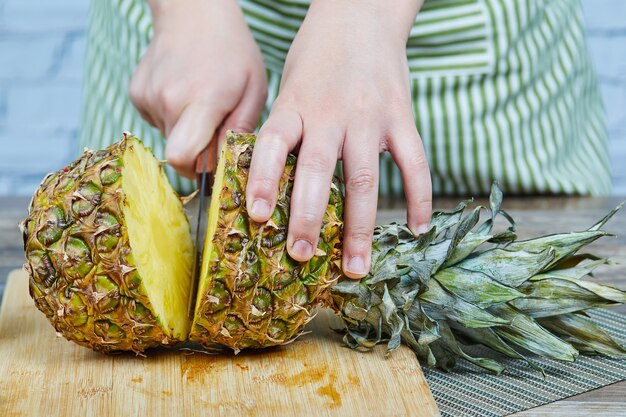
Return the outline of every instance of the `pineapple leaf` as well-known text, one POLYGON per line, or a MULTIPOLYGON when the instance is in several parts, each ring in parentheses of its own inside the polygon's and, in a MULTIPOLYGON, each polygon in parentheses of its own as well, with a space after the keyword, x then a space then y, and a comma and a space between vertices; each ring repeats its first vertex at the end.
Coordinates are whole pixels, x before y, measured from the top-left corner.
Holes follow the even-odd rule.
POLYGON ((481 245, 486 242, 491 240, 494 236, 487 234, 480 234, 469 232, 459 243, 450 254, 447 260, 443 265, 444 268, 454 265, 466 258, 481 245))
POLYGON ((626 349, 609 336, 607 333, 588 319, 578 314, 565 314, 558 316, 539 319, 538 322, 545 328, 560 336, 564 340, 572 345, 581 352, 589 355, 598 354, 613 356, 626 356, 626 349))
POLYGON ((441 339, 434 343, 441 345, 443 349, 448 350, 452 353, 463 358, 472 363, 497 375, 500 375, 505 370, 504 366, 500 364, 495 360, 487 358, 481 358, 473 357, 464 352, 459 345, 453 333, 448 325, 445 321, 438 321, 437 324, 441 335, 441 339))
POLYGON ((542 368, 507 344, 493 329, 485 328, 468 329, 466 328, 453 326, 455 331, 465 336, 475 344, 480 344, 486 346, 491 349, 508 357, 525 361, 530 366, 537 371, 541 372, 545 379, 545 372, 542 368))
POLYGON ((446 291, 437 281, 431 280, 428 290, 419 297, 428 316, 436 320, 444 320, 449 319, 457 322, 469 328, 482 327, 491 327, 495 325, 501 325, 511 323, 507 319, 498 317, 483 309, 469 302, 455 296, 446 291))
POLYGON ((626 202, 623 202, 613 209, 599 221, 588 229, 590 231, 598 231, 623 207, 626 202))
POLYGON ((611 234, 604 231, 598 230, 589 230, 587 231, 548 235, 543 237, 522 241, 513 242, 507 246, 507 250, 514 251, 525 251, 531 253, 540 253, 549 248, 554 249, 554 258, 546 267, 546 269, 551 267, 567 257, 576 253, 581 248, 604 236, 608 236, 611 234))
POLYGON ((387 285, 385 285, 384 290, 382 308, 385 322, 390 328, 390 338, 387 347, 387 355, 400 346, 401 342, 401 334, 404 327, 404 322, 398 314, 398 310, 388 290, 387 285))
POLYGON ((431 228, 434 227, 440 232, 442 232, 458 224, 466 207, 474 200, 465 200, 459 203, 455 208, 448 212, 438 211, 434 212, 431 218, 431 223, 430 221, 431 228))
POLYGON ((503 302, 510 301, 525 295, 511 287, 501 284, 486 274, 457 267, 450 267, 437 272, 433 277, 445 288, 459 297, 464 299, 482 308, 503 302))
POLYGON ((531 252, 517 248, 513 250, 509 245, 506 249, 501 248, 497 248, 485 251, 468 258, 456 265, 461 268, 472 271, 481 272, 493 278, 503 284, 512 287, 517 287, 530 278, 545 269, 553 260, 555 255, 553 250, 549 249, 538 252, 531 252))
POLYGON ((549 273, 535 277, 518 288, 527 295, 522 298, 516 299, 510 303, 532 317, 548 317, 577 311, 626 303, 626 292, 607 286, 588 281, 584 281, 564 276, 553 275, 549 273))
POLYGON ((506 304, 494 306, 489 309, 498 316, 509 320, 511 324, 507 326, 494 327, 494 331, 505 340, 529 351, 533 353, 553 359, 572 362, 577 358, 578 352, 573 346, 560 339, 539 325, 536 321, 517 309, 506 304))

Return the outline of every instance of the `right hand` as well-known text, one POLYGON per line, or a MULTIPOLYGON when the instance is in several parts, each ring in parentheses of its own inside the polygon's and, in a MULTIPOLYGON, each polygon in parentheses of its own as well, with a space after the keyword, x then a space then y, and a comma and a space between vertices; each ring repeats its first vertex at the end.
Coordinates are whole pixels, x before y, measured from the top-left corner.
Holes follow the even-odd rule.
POLYGON ((154 25, 154 35, 131 80, 129 90, 130 99, 146 121, 160 130, 167 139, 165 155, 168 162, 182 175, 195 178, 195 159, 215 136, 224 141, 226 129, 251 132, 256 127, 267 97, 267 80, 262 56, 249 30, 236 0, 154 0, 150 2, 154 25))

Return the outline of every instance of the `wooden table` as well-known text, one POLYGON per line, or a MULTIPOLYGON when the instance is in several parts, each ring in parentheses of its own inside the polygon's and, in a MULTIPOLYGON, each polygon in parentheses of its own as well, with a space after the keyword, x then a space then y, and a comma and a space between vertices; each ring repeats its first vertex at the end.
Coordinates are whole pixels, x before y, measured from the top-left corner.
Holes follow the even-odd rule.
MULTIPOLYGON (((626 198, 583 198, 539 197, 509 198, 505 196, 504 208, 510 212, 518 223, 518 232, 521 238, 528 238, 541 233, 580 230, 592 224, 609 210, 626 198)), ((516 414, 515 417, 544 416, 626 416, 626 381, 625 381, 516 414)), ((17 227, 18 222, 25 216, 29 199, 22 197, 0 197, 0 298, 4 285, 4 281, 9 271, 21 266, 24 261, 20 233, 17 227)), ((609 222, 606 229, 617 234, 616 238, 604 238, 592 245, 593 253, 620 261, 621 265, 612 266, 609 270, 601 270, 598 275, 598 280, 626 290, 626 209, 609 222)), ((381 204, 378 219, 379 223, 387 223, 393 221, 404 221, 404 204, 400 201, 388 201, 381 204)), ((449 208, 455 206, 459 199, 437 199, 434 204, 438 208, 449 208)), ((626 314, 626 306, 615 309, 626 314)))

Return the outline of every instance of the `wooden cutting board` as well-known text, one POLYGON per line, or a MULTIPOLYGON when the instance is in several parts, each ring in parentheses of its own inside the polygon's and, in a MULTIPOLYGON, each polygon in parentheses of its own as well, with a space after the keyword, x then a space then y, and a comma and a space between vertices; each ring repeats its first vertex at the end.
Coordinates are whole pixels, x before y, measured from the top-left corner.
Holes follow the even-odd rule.
POLYGON ((407 416, 426 417, 440 415, 415 355, 406 347, 399 348, 388 360, 384 356, 384 347, 380 346, 371 352, 357 352, 344 347, 339 336, 328 328, 332 313, 321 311, 308 329, 313 331, 287 346, 260 351, 215 355, 176 350, 156 350, 148 352, 146 359, 130 354, 108 356, 96 353, 55 336, 55 331, 29 297, 26 272, 14 271, 9 276, 0 313, 0 417, 61 416, 131 416, 154 417, 230 415, 235 416, 407 416))

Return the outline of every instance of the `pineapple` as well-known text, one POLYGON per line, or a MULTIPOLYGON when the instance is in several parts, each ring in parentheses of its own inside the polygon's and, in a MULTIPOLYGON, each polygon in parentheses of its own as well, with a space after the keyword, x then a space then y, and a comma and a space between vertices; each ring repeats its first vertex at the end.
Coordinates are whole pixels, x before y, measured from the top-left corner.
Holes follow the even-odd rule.
POLYGON ((179 199, 169 184, 161 167, 150 151, 138 139, 125 135, 121 141, 105 150, 87 151, 77 160, 67 167, 46 177, 31 201, 28 217, 22 224, 27 263, 25 267, 30 277, 30 293, 36 305, 48 318, 58 332, 69 340, 98 351, 131 350, 140 353, 147 348, 187 340, 190 322, 185 311, 191 284, 193 249, 188 222, 179 199))
POLYGON ((333 308, 343 323, 344 342, 350 347, 363 350, 385 341, 389 353, 405 342, 426 365, 449 369, 462 358, 498 375, 504 368, 496 359, 470 356, 464 347, 478 343, 506 356, 523 360, 536 368, 527 352, 571 362, 580 354, 625 355, 626 350, 584 316, 587 309, 626 303, 626 292, 581 279, 608 260, 576 252, 607 233, 600 229, 617 209, 586 231, 552 235, 518 242, 513 219, 501 208, 502 194, 494 185, 486 219, 480 224, 482 206, 465 213, 469 202, 463 202, 450 212, 434 212, 429 232, 415 237, 406 226, 395 224, 376 227, 372 250, 372 266, 368 277, 356 282, 341 274, 342 198, 338 182, 333 183, 316 254, 308 263, 297 263, 288 256, 285 246, 289 204, 296 159, 290 155, 280 183, 278 206, 268 223, 251 222, 245 210, 245 188, 255 136, 229 132, 218 166, 210 208, 194 316, 190 324, 185 315, 193 250, 182 208, 152 156, 136 139, 128 138, 104 151, 86 154, 71 166, 47 178, 35 195, 25 227, 25 247, 34 301, 65 337, 97 350, 132 350, 140 352, 149 347, 188 339, 212 348, 216 342, 235 350, 287 344, 299 336, 317 308, 333 308), (500 215, 511 225, 504 231, 495 231, 494 224, 500 215))
POLYGON ((329 287, 339 276, 335 265, 340 259, 340 246, 342 209, 340 192, 337 183, 331 184, 331 196, 323 222, 320 242, 315 256, 307 263, 298 263, 288 256, 286 246, 290 196, 295 172, 295 157, 289 157, 280 182, 278 203, 271 219, 263 225, 252 221, 246 213, 245 190, 255 137, 251 135, 228 135, 228 145, 223 150, 216 172, 211 204, 209 209, 207 229, 197 300, 190 339, 208 345, 215 343, 226 345, 237 351, 244 348, 272 346, 287 343, 299 335, 308 321, 313 317, 312 310, 321 304, 329 287))

